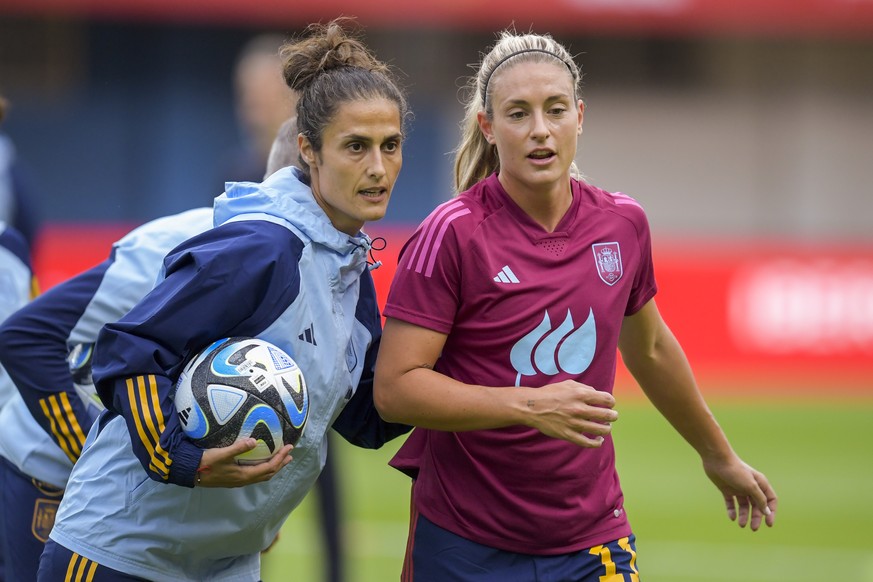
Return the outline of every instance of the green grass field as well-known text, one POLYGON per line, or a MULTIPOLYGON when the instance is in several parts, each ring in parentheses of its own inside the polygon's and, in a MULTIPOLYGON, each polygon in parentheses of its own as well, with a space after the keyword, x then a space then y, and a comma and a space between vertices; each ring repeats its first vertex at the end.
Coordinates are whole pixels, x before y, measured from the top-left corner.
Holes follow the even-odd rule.
MULTIPOLYGON (((696 454, 645 401, 632 399, 619 407, 621 417, 614 430, 627 511, 638 539, 638 564, 643 582, 873 582, 873 399, 844 401, 832 394, 823 394, 823 404, 786 397, 780 402, 769 396, 761 402, 710 401, 711 406, 741 457, 767 474, 781 498, 775 528, 756 531, 743 530, 727 519, 719 493, 705 477, 696 454)), ((399 443, 374 452, 355 449, 338 440, 334 451, 342 481, 348 582, 382 582, 398 580, 408 525, 409 480, 385 464, 399 443)), ((263 582, 320 582, 322 557, 318 517, 312 498, 308 498, 286 523, 279 543, 264 559, 263 582)))

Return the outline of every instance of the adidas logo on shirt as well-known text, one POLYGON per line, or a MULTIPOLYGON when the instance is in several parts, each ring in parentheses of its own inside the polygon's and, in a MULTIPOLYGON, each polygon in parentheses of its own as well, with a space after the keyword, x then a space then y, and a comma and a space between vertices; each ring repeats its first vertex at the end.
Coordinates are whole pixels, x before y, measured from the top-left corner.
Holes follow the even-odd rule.
POLYGON ((304 341, 313 345, 317 346, 314 333, 314 325, 309 325, 302 333, 298 335, 298 339, 304 341))
POLYGON ((501 269, 493 279, 495 282, 504 283, 509 283, 516 284, 520 283, 519 279, 515 275, 508 265, 506 265, 501 269))

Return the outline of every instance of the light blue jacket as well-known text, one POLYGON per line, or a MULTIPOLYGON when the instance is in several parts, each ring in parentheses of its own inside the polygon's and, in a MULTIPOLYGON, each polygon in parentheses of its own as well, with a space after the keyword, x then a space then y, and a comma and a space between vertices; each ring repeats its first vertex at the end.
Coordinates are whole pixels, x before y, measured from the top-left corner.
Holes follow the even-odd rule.
POLYGON ((181 242, 212 227, 213 215, 211 208, 198 208, 167 217, 158 218, 138 227, 113 244, 110 257, 94 267, 54 287, 19 310, 0 327, 0 357, 19 390, 0 409, 0 454, 25 474, 59 488, 65 488, 73 464, 80 455, 87 432, 103 407, 91 383, 74 384, 66 358, 70 348, 76 345, 92 346, 104 324, 118 320, 152 289, 161 271, 165 255, 181 242))
POLYGON ((326 431, 333 425, 343 436, 362 446, 378 447, 386 440, 407 431, 408 427, 383 424, 372 405, 372 373, 382 325, 367 264, 370 239, 364 234, 352 237, 335 230, 293 168, 275 173, 262 184, 234 183, 215 201, 215 228, 177 247, 165 260, 166 278, 119 322, 106 326, 98 339, 94 360, 95 384, 107 408, 90 433, 87 448, 74 468, 51 537, 65 547, 111 568, 155 581, 259 581, 259 552, 271 543, 289 513, 302 501, 323 467, 327 452, 326 431), (228 336, 256 336, 278 345, 295 359, 305 375, 310 393, 310 413, 304 433, 293 453, 294 460, 270 481, 239 488, 191 488, 202 451, 184 437, 173 407, 173 380, 187 359, 211 341, 228 336))

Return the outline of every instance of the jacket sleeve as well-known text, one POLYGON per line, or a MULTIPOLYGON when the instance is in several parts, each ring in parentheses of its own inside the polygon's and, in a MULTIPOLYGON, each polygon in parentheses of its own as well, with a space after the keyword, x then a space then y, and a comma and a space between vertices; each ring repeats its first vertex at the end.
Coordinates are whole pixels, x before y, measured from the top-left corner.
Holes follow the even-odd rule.
MULTIPOLYGON (((76 391, 67 361, 69 335, 91 302, 112 261, 108 260, 51 289, 13 314, 0 327, 0 359, 22 396, 33 417, 60 447, 73 463, 77 460, 94 417, 76 391)), ((97 338, 95 330, 91 343, 97 338)))
POLYGON ((103 325, 118 320, 152 289, 163 265, 164 256, 182 240, 211 226, 211 212, 206 209, 186 213, 184 223, 175 217, 164 217, 138 227, 113 244, 109 259, 54 287, 16 314, 0 332, 3 357, 12 370, 11 375, 32 415, 73 463, 78 459, 87 432, 102 407, 95 397, 90 378, 91 361, 76 360, 77 365, 86 364, 80 371, 87 379, 85 390, 79 394, 66 359, 71 349, 84 346, 83 354, 89 355, 103 325))
POLYGON ((378 306, 375 290, 371 274, 367 270, 361 278, 361 293, 358 303, 355 317, 369 332, 372 340, 366 354, 361 377, 354 393, 332 425, 337 432, 353 445, 364 448, 377 449, 387 442, 410 431, 412 427, 407 425, 385 422, 377 412, 373 398, 373 385, 376 358, 381 340, 382 330, 382 321, 378 306))
POLYGON ((373 382, 375 362, 379 344, 378 338, 366 355, 364 372, 354 394, 335 421, 332 426, 345 440, 358 447, 370 449, 378 449, 387 442, 410 431, 413 427, 403 424, 386 422, 379 415, 375 407, 373 396, 373 382))
POLYGON ((298 252, 301 247, 284 227, 261 221, 242 221, 221 226, 188 240, 168 254, 165 260, 165 278, 121 319, 104 327, 99 336, 95 351, 93 371, 97 391, 110 413, 124 416, 134 451, 150 478, 158 481, 192 487, 203 451, 184 435, 173 404, 174 382, 186 360, 213 341, 224 337, 257 335, 278 317, 296 296, 299 286, 297 257, 287 254, 298 252))

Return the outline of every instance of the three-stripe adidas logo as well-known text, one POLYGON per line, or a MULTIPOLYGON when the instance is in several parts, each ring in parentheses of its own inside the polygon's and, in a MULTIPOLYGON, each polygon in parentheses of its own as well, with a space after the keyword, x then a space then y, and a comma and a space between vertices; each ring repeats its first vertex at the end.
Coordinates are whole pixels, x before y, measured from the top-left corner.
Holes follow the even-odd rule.
POLYGON ((508 265, 506 265, 501 269, 493 279, 495 282, 504 283, 508 283, 517 284, 521 282, 519 280, 508 265))
POLYGON ((298 339, 304 341, 313 345, 317 346, 314 333, 314 325, 310 324, 302 333, 298 335, 298 339))

